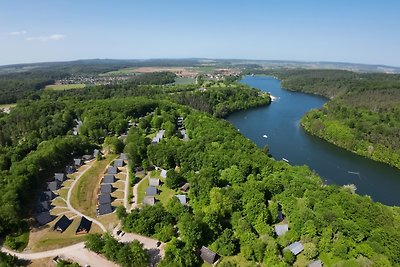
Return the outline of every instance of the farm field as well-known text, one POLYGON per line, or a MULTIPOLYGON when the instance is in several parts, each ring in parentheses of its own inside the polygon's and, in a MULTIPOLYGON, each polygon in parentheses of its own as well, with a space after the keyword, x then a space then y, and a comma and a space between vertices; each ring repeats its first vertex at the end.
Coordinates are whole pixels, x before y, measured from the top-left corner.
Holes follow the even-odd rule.
POLYGON ((53 90, 57 91, 62 90, 79 89, 82 89, 86 87, 86 85, 84 84, 61 84, 57 85, 47 85, 45 88, 45 90, 53 90))

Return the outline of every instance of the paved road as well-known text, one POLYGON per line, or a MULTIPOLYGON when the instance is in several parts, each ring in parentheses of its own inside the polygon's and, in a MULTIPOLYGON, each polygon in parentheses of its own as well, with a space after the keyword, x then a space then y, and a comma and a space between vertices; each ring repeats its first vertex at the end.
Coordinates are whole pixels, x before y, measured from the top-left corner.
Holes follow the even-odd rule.
POLYGON ((82 176, 87 171, 93 166, 91 165, 95 162, 91 162, 93 163, 90 163, 89 167, 87 168, 78 175, 75 179, 71 185, 69 191, 68 189, 67 201, 66 199, 67 206, 70 210, 80 216, 84 216, 91 221, 96 224, 101 228, 103 232, 107 232, 107 231, 103 224, 101 223, 95 219, 83 214, 77 210, 73 208, 70 202, 70 197, 71 199, 72 192, 76 184, 82 176))
POLYGON ((73 260, 83 266, 86 264, 93 266, 110 267, 114 267, 119 266, 107 260, 101 256, 88 250, 84 248, 84 241, 76 244, 66 247, 47 251, 34 253, 20 253, 9 250, 3 247, 2 246, 1 251, 15 256, 19 258, 19 259, 30 260, 59 256, 63 258, 67 258, 73 260))

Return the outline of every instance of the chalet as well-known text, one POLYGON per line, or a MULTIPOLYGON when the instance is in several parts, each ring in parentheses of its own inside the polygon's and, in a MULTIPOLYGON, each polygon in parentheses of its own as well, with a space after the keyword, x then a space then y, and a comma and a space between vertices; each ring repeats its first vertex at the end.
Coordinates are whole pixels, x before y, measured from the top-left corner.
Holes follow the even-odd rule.
POLYGON ((93 158, 95 158, 99 156, 100 154, 101 156, 101 151, 98 149, 94 149, 93 154, 93 158))
POLYGON ((68 219, 64 214, 56 223, 54 226, 54 230, 62 233, 63 232, 67 229, 72 222, 72 220, 68 219))
POLYGON ((110 184, 115 182, 115 178, 114 174, 106 174, 103 179, 103 184, 110 184))
POLYGON ((212 265, 217 261, 219 256, 214 252, 209 249, 209 248, 202 246, 201 250, 200 251, 200 257, 206 262, 212 265))
POLYGON ((123 167, 124 165, 124 161, 121 159, 117 159, 115 160, 114 161, 114 167, 123 167))
POLYGON ((146 188, 146 196, 153 196, 158 194, 157 188, 153 186, 150 186, 146 188))
POLYGON ((111 195, 109 194, 102 194, 98 196, 98 204, 100 205, 104 204, 111 203, 111 195))
POLYGON ((185 129, 181 129, 183 130, 180 130, 180 132, 182 136, 182 137, 184 140, 188 140, 189 139, 185 129))
POLYGON ((187 192, 190 186, 190 184, 189 183, 185 183, 180 189, 182 190, 180 191, 187 192))
POLYGON ((89 155, 83 155, 82 158, 83 161, 88 161, 93 159, 95 157, 92 155, 87 154, 89 155))
POLYGON ((322 261, 318 259, 319 260, 316 260, 308 264, 307 267, 323 267, 323 265, 322 261))
POLYGON ((107 170, 107 174, 117 174, 118 172, 118 168, 114 166, 109 166, 107 170))
POLYGON ((275 230, 275 233, 279 236, 281 236, 285 234, 288 230, 288 224, 278 224, 274 226, 275 230))
POLYGON ((55 173, 54 175, 54 179, 59 181, 62 182, 66 180, 67 178, 65 174, 63 173, 55 173))
POLYGON ((113 188, 111 184, 102 184, 100 188, 101 195, 102 194, 110 194, 112 192, 113 188))
POLYGON ((54 191, 58 190, 61 186, 61 185, 60 181, 56 180, 56 181, 49 182, 47 183, 48 187, 47 185, 48 190, 53 191, 54 191))
POLYGON ((161 130, 155 135, 157 136, 153 137, 152 141, 153 145, 154 143, 158 143, 162 140, 164 136, 165 130, 161 130))
POLYGON ((81 219, 80 223, 76 231, 76 234, 87 234, 90 230, 92 223, 93 222, 89 220, 85 218, 87 217, 82 216, 81 219))
POLYGON ((167 171, 165 169, 161 169, 161 174, 159 175, 163 178, 166 178, 167 176, 167 171))
POLYGON ((156 200, 155 199, 155 198, 150 196, 146 196, 145 198, 144 196, 143 203, 144 205, 148 205, 152 206, 154 205, 156 200))
POLYGON ((43 202, 39 202, 37 209, 39 212, 43 212, 48 211, 51 209, 51 205, 49 201, 41 201, 43 202))
POLYGON ((75 172, 76 170, 75 166, 71 165, 67 165, 65 170, 66 174, 71 174, 75 172))
POLYGON ((113 209, 110 203, 106 204, 102 204, 98 206, 98 215, 103 215, 108 214, 113 212, 113 209))
POLYGON ((283 249, 285 250, 289 250, 296 256, 304 250, 304 249, 303 245, 299 242, 295 242, 290 245, 287 247, 283 249))
POLYGON ((124 160, 124 161, 128 160, 128 156, 127 153, 121 153, 119 159, 124 160))
POLYGON ((73 159, 75 167, 79 167, 83 165, 83 163, 84 163, 82 159, 78 158, 74 159, 73 159))
POLYGON ((149 178, 149 186, 156 187, 158 187, 160 184, 160 179, 154 178, 149 178))
POLYGON ((57 196, 51 191, 43 191, 45 192, 41 192, 40 197, 40 201, 49 201, 55 198, 57 196))
POLYGON ((39 213, 35 218, 39 225, 44 225, 52 221, 54 218, 50 213, 49 211, 44 211, 46 212, 39 213))
POLYGON ((182 205, 187 205, 187 200, 186 195, 176 195, 176 196, 179 200, 182 205))

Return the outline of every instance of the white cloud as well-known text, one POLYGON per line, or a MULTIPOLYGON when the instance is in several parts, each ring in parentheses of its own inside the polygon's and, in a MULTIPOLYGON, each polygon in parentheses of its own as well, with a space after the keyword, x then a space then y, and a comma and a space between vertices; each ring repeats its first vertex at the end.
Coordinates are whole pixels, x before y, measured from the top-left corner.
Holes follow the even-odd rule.
POLYGON ((26 38, 26 40, 31 41, 44 41, 42 42, 49 41, 58 41, 64 39, 66 36, 62 34, 52 34, 54 35, 44 36, 30 37, 26 38))
POLYGON ((24 35, 28 32, 24 31, 15 31, 7 33, 12 36, 17 36, 24 35))

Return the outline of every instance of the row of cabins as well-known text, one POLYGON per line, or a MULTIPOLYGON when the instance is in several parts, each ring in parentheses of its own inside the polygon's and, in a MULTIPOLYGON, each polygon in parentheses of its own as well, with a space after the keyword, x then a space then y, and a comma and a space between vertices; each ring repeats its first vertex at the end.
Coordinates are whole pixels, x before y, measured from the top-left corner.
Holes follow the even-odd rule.
POLYGON ((114 160, 113 166, 109 166, 106 173, 103 178, 102 183, 100 186, 100 193, 98 196, 98 206, 97 211, 98 215, 105 215, 113 212, 113 207, 111 204, 113 200, 111 194, 115 188, 111 185, 117 181, 115 176, 118 172, 118 167, 123 167, 125 163, 124 162, 127 158, 127 154, 121 153, 119 159, 114 160))

